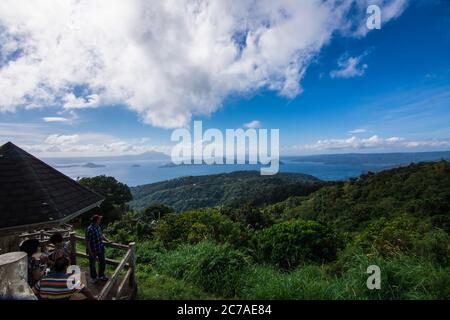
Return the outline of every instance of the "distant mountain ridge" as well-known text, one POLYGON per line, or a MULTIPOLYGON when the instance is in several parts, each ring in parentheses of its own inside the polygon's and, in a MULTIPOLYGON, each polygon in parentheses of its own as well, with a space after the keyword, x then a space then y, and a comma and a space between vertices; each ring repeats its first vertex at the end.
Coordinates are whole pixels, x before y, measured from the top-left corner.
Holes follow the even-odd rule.
POLYGON ((104 156, 97 156, 75 157, 62 157, 54 158, 56 157, 43 158, 45 162, 54 163, 77 163, 81 162, 86 163, 92 163, 100 161, 139 161, 146 160, 165 161, 169 161, 170 157, 163 153, 154 151, 150 151, 141 154, 133 155, 104 156))
POLYGON ((309 156, 297 156, 285 157, 294 162, 318 162, 328 164, 353 164, 357 165, 364 164, 378 164, 385 165, 387 167, 427 161, 450 160, 450 151, 437 151, 435 152, 394 153, 370 153, 366 154, 360 153, 336 154, 313 155, 309 156))
POLYGON ((310 175, 299 173, 279 173, 274 176, 261 176, 258 171, 235 171, 237 172, 200 176, 193 176, 183 177, 161 182, 134 187, 130 188, 134 199, 129 203, 132 208, 144 208, 155 203, 161 203, 169 205, 180 211, 196 208, 211 207, 219 205, 233 206, 251 201, 255 201, 262 202, 281 197, 286 193, 286 189, 292 186, 299 194, 311 192, 319 188, 320 180, 310 175))

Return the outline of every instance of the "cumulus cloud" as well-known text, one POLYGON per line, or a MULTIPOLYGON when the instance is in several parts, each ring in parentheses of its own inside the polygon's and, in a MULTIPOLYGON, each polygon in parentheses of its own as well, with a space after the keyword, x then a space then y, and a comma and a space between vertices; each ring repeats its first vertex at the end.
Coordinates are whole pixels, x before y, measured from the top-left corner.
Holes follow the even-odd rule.
POLYGON ((77 109, 90 108, 94 108, 99 106, 99 96, 96 94, 91 94, 87 95, 84 97, 77 97, 72 93, 67 93, 63 98, 64 105, 63 103, 64 110, 65 109, 77 109))
POLYGON ((47 144, 54 145, 67 145, 74 144, 80 141, 80 136, 76 134, 74 135, 64 135, 52 134, 47 137, 45 141, 47 144))
MULTIPOLYGON (((385 0, 361 0, 353 2, 352 11, 355 16, 357 16, 366 13, 367 9, 369 5, 376 5, 380 7, 381 11, 381 28, 383 28, 387 22, 400 16, 404 11, 407 7, 410 1, 406 0, 387 1, 385 0)), ((349 23, 344 31, 345 34, 354 36, 358 37, 362 37, 366 35, 370 31, 365 24, 353 24, 349 23)))
POLYGON ((151 145, 149 138, 122 139, 109 135, 94 133, 82 133, 73 135, 55 134, 48 135, 43 141, 31 144, 25 141, 19 145, 31 153, 41 156, 97 156, 102 155, 107 156, 141 154, 150 151, 156 151, 166 153, 170 153, 170 146, 160 145, 151 145))
POLYGON ((261 126, 261 122, 257 120, 253 120, 253 121, 248 122, 250 123, 246 123, 242 126, 244 126, 244 128, 248 128, 253 129, 260 128, 261 126))
POLYGON ((291 150, 302 151, 325 151, 329 150, 331 151, 352 150, 375 149, 392 149, 405 148, 409 149, 424 148, 430 149, 437 148, 450 148, 450 140, 411 140, 401 137, 395 137, 384 138, 377 135, 372 136, 367 138, 362 138, 355 136, 344 139, 323 139, 311 144, 292 146, 291 150))
MULTIPOLYGON (((0 8, 0 111, 13 111, 18 107, 32 108, 50 106, 74 109, 116 105, 124 105, 140 114, 145 122, 159 127, 176 127, 186 125, 193 115, 210 114, 219 108, 224 98, 230 94, 250 93, 262 88, 272 90, 290 99, 302 92, 300 83, 310 62, 335 32, 347 33, 365 25, 365 11, 352 10, 367 1, 343 0, 326 1, 260 0, 229 1, 225 0, 170 0, 164 1, 124 0, 1 0, 0 8)), ((376 2, 387 9, 384 22, 399 15, 404 7, 404 0, 381 0, 376 2)))
POLYGON ((367 131, 367 129, 362 128, 358 128, 353 130, 352 130, 347 133, 352 134, 359 134, 366 133, 367 131))
POLYGON ((357 57, 347 57, 349 58, 341 57, 338 61, 338 69, 334 70, 329 73, 332 78, 345 78, 358 77, 363 75, 368 67, 368 65, 361 62, 365 54, 362 55, 357 57))

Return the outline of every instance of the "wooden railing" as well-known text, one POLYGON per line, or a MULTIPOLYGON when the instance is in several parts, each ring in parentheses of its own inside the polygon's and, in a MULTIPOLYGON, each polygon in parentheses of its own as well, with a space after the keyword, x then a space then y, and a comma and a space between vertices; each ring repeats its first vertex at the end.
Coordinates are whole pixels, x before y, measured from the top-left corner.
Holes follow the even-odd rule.
MULTIPOLYGON (((136 291, 135 271, 136 263, 136 257, 135 252, 136 246, 134 242, 132 242, 127 245, 111 242, 104 242, 105 247, 109 247, 122 250, 127 250, 121 261, 105 258, 106 263, 116 267, 113 274, 103 287, 98 297, 99 300, 104 300, 110 297, 113 299, 120 299, 123 294, 127 283, 129 289, 134 292, 136 291), (116 292, 113 293, 112 290, 119 279, 121 272, 126 268, 128 269, 119 286, 116 292)), ((85 242, 85 237, 80 236, 75 234, 75 232, 70 232, 69 237, 71 251, 73 254, 71 258, 73 264, 76 264, 76 257, 82 257, 88 259, 90 258, 86 253, 78 252, 76 250, 76 242, 81 241, 85 242)))
MULTIPOLYGON (((121 299, 121 298, 127 290, 132 296, 128 298, 134 298, 137 291, 137 287, 135 279, 136 261, 136 246, 134 242, 132 242, 127 245, 111 242, 104 242, 104 246, 112 248, 127 251, 120 261, 108 258, 105 259, 106 264, 116 267, 110 279, 106 282, 98 296, 98 300, 114 299, 121 299), (121 280, 115 292, 112 291, 121 277, 121 272, 127 270, 126 274, 121 280)), ((49 238, 54 232, 59 232, 62 234, 65 241, 69 241, 70 245, 70 251, 71 255, 70 259, 72 264, 76 266, 77 256, 89 260, 89 256, 85 253, 77 251, 77 242, 80 241, 85 244, 85 237, 79 236, 71 229, 65 229, 46 231, 41 231, 30 233, 22 234, 21 238, 37 238, 40 242, 41 250, 44 252, 47 246, 51 246, 49 238)))

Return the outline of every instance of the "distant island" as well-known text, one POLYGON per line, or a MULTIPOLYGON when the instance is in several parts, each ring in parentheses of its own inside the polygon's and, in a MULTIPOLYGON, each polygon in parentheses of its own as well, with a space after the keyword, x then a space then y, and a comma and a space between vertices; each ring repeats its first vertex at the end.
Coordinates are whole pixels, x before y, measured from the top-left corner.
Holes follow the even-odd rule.
POLYGON ((90 162, 88 163, 87 163, 83 165, 81 165, 81 167, 90 168, 97 168, 106 167, 105 165, 101 165, 90 162))
POLYGON ((92 168, 98 168, 107 167, 104 165, 97 164, 90 162, 87 163, 82 165, 54 165, 55 168, 71 168, 75 167, 92 168))
POLYGON ((138 164, 134 164, 130 167, 134 168, 138 168, 142 166, 138 164))

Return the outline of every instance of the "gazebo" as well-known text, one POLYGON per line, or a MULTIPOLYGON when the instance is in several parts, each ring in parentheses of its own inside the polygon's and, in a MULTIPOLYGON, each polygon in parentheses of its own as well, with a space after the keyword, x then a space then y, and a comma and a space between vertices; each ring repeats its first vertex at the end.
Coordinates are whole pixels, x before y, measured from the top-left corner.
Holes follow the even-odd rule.
POLYGON ((10 237, 19 233, 32 230, 55 227, 65 223, 98 206, 102 203, 103 197, 91 191, 69 177, 63 174, 12 143, 8 142, 0 147, 0 238, 10 237))
MULTIPOLYGON (((63 225, 73 219, 100 205, 104 199, 98 194, 88 189, 69 177, 63 174, 12 143, 8 142, 0 147, 0 256, 4 258, 0 262, 7 263, 11 258, 9 253, 17 252, 19 247, 19 241, 24 238, 38 238, 43 249, 49 244, 49 236, 55 232, 62 232, 69 234, 63 238, 70 241, 72 264, 76 264, 76 257, 89 258, 85 253, 77 251, 77 241, 85 242, 85 238, 75 233, 70 225, 65 230, 63 225)), ((119 261, 107 258, 105 263, 115 267, 113 274, 107 282, 90 288, 101 299, 130 299, 136 295, 137 289, 135 278, 135 242, 126 245, 107 242, 104 246, 125 251, 123 258, 119 261)), ((81 271, 86 274, 86 269, 81 271)))

